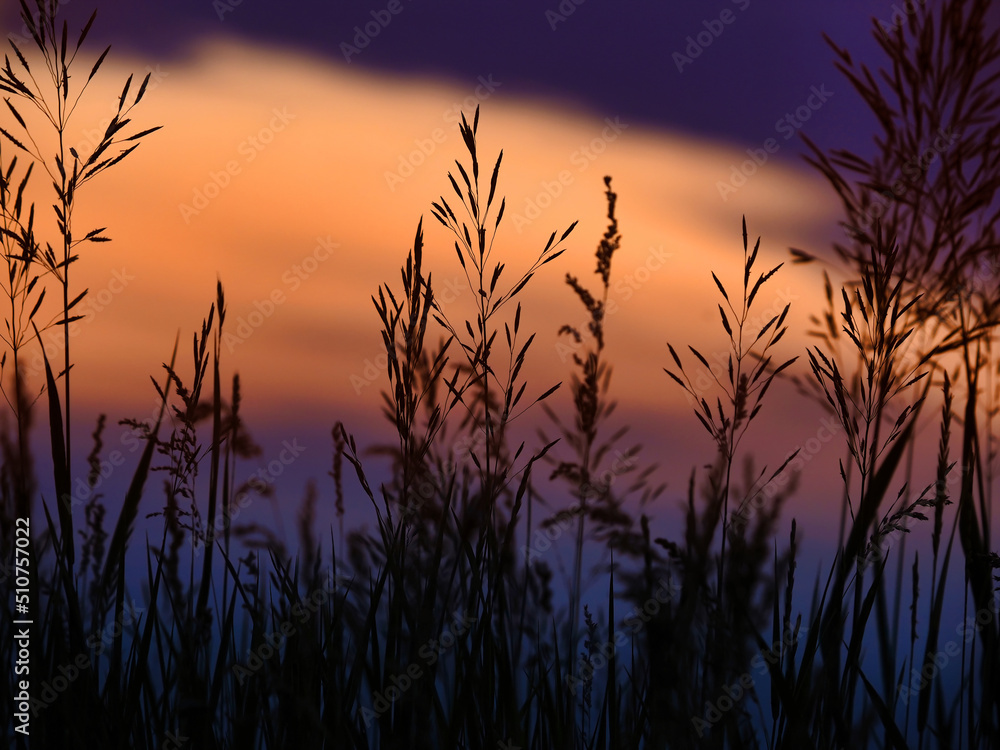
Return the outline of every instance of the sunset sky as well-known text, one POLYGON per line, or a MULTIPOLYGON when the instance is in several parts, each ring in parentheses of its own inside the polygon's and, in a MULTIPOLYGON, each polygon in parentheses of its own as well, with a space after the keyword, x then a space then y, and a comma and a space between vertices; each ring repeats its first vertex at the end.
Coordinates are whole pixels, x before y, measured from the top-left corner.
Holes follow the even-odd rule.
MULTIPOLYGON (((163 125, 127 161, 87 187, 76 222, 82 227, 107 226, 112 243, 89 247, 75 270, 78 289, 91 289, 75 345, 76 425, 83 439, 102 410, 112 419, 147 415, 154 405, 149 375, 158 376, 179 331, 183 372, 190 373, 190 338, 213 300, 217 277, 226 287, 228 314, 223 370, 242 374, 247 423, 271 459, 285 439, 299 439, 308 449, 284 489, 297 502, 306 478, 326 479, 332 423, 342 419, 363 443, 390 437, 389 425, 376 419, 383 384, 377 318, 369 298, 383 281, 399 289, 399 270, 423 216, 429 268, 454 320, 467 317, 472 301, 446 231, 430 216, 430 202, 451 191, 446 173, 467 156, 458 129, 459 116, 480 106, 479 148, 487 170, 504 149, 499 191, 508 201, 496 246, 512 269, 529 266, 551 232, 580 219, 565 255, 544 268, 523 294, 525 323, 539 332, 526 371, 535 395, 569 375, 569 362, 557 345, 560 324, 584 325, 583 309, 563 281, 568 271, 593 286, 593 252, 606 225, 602 177, 613 175, 623 244, 611 272, 618 312, 608 319, 608 355, 616 368, 612 391, 621 404, 617 423, 631 423, 670 482, 667 503, 680 499, 689 467, 710 460, 712 447, 667 375, 667 340, 679 349, 693 343, 709 355, 725 351, 711 269, 734 291, 741 280, 741 216, 746 215, 751 241, 761 235, 761 268, 787 260, 790 245, 822 255, 839 231, 833 191, 802 159, 801 132, 822 145, 871 152, 874 123, 834 64, 823 31, 861 59, 878 63, 870 16, 891 22, 891 2, 816 4, 746 0, 657 6, 633 2, 469 3, 412 1, 278 4, 231 0, 140 3, 101 2, 79 79, 107 42, 114 48, 74 116, 71 142, 90 149, 114 112, 125 77, 153 73, 148 93, 132 115, 136 128, 163 125)), ((774 465, 822 428, 820 411, 787 388, 774 390, 752 444, 756 459, 774 465)), ((779 348, 788 357, 805 354, 807 320, 823 291, 817 269, 786 265, 755 302, 761 322, 792 302, 791 329, 779 348)), ((835 486, 842 442, 817 456, 813 487, 835 486)), ((74 0, 65 7, 78 29, 93 7, 74 0)), ((8 34, 21 34, 10 1, 0 15, 8 34)), ((565 390, 551 404, 565 415, 572 405, 565 390)))

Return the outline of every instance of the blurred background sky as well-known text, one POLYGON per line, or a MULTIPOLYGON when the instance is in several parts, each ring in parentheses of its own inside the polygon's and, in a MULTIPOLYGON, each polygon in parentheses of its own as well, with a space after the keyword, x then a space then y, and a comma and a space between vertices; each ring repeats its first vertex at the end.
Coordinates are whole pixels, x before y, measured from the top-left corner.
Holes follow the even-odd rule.
MULTIPOLYGON (((568 271, 593 286, 593 252, 606 225, 602 177, 613 175, 623 242, 611 274, 618 313, 608 319, 608 354, 616 369, 611 392, 620 402, 615 425, 629 423, 669 485, 661 503, 674 508, 685 492, 687 471, 712 459, 712 444, 662 369, 669 361, 666 344, 695 344, 708 356, 727 352, 710 268, 735 292, 741 279, 743 214, 752 240, 761 235, 761 269, 788 260, 791 245, 822 255, 839 232, 833 190, 803 161, 802 133, 821 145, 871 153, 875 123, 835 65, 823 31, 861 60, 880 65, 872 17, 888 22, 906 3, 722 0, 707 3, 577 2, 263 2, 259 0, 101 1, 78 81, 108 42, 113 50, 74 115, 70 142, 91 149, 114 112, 125 77, 153 73, 147 96, 132 115, 138 129, 163 124, 127 161, 88 186, 80 201, 79 226, 107 226, 112 243, 89 247, 74 273, 91 300, 75 342, 78 447, 102 410, 111 420, 148 416, 156 402, 148 375, 159 377, 179 331, 183 371, 190 376, 189 340, 213 300, 217 277, 226 285, 229 337, 223 352, 223 371, 241 373, 247 425, 264 449, 260 467, 277 458, 285 441, 297 440, 305 449, 277 485, 280 500, 297 506, 308 477, 329 493, 330 428, 339 418, 364 446, 391 437, 390 425, 376 416, 383 384, 377 318, 369 298, 385 280, 395 288, 419 218, 424 217, 429 267, 454 319, 465 319, 472 301, 446 232, 430 215, 430 202, 450 191, 446 172, 466 156, 457 126, 459 114, 481 107, 480 154, 486 171, 504 149, 499 191, 508 200, 497 244, 511 269, 531 264, 550 233, 580 219, 562 258, 545 267, 523 294, 524 324, 539 332, 525 373, 536 395, 569 375, 570 362, 557 345, 560 324, 584 325, 581 305, 563 281, 568 271)), ((823 430, 822 411, 788 387, 774 388, 748 444, 758 462, 774 466, 823 430)), ((788 356, 803 355, 809 316, 823 299, 818 269, 786 265, 754 303, 762 322, 791 302, 790 331, 778 348, 788 356)), ((785 515, 837 518, 839 439, 809 454, 809 482, 785 515)), ((94 6, 88 0, 63 2, 72 29, 80 29, 94 6)), ((0 15, 7 36, 24 36, 15 5, 8 0, 0 15)), ((572 412, 567 388, 549 402, 564 416, 572 412)), ((105 443, 119 446, 115 425, 105 443)), ((535 424, 524 423, 530 446, 535 424)))

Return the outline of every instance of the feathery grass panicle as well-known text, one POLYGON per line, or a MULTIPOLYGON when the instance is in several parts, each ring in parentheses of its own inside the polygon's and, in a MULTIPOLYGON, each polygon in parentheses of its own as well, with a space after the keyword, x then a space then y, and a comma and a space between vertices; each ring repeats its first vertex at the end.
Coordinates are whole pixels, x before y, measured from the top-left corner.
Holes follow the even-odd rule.
MULTIPOLYGON (((668 342, 668 348, 677 371, 664 367, 665 372, 685 390, 696 405, 695 415, 712 438, 724 468, 723 483, 718 487, 722 508, 722 534, 718 590, 721 598, 723 590, 727 538, 730 534, 729 502, 731 491, 731 473, 737 449, 761 407, 763 398, 775 377, 792 365, 797 356, 772 366, 772 349, 787 332, 785 321, 791 304, 786 304, 781 313, 771 318, 757 331, 749 330, 748 323, 751 309, 755 298, 765 283, 782 267, 782 263, 759 275, 751 287, 750 282, 760 247, 760 237, 750 252, 745 216, 743 222, 743 257, 742 294, 738 309, 734 306, 725 287, 713 271, 712 276, 725 304, 718 307, 723 328, 728 338, 728 380, 720 380, 703 354, 689 344, 690 350, 720 388, 722 396, 717 396, 714 410, 702 392, 689 377, 676 350, 668 342), (723 406, 722 395, 726 397, 727 407, 723 406)), ((787 465, 787 461, 769 480, 773 480, 787 465)))

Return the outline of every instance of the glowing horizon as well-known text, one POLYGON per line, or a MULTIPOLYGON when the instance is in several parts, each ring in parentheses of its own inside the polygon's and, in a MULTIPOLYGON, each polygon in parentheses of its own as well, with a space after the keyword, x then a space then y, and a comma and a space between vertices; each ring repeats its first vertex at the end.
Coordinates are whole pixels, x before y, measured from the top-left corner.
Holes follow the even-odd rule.
MULTIPOLYGON (((397 279, 421 216, 424 221, 427 265, 441 299, 455 305, 453 317, 462 321, 469 293, 446 232, 429 215, 430 202, 451 191, 445 176, 454 160, 468 161, 455 123, 462 108, 482 105, 479 149, 482 171, 490 171, 498 151, 505 149, 498 194, 509 197, 496 246, 511 270, 528 267, 551 232, 580 219, 563 256, 544 270, 521 294, 527 324, 540 332, 529 374, 547 371, 565 380, 568 351, 555 335, 559 325, 581 323, 583 310, 563 281, 567 271, 592 286, 593 251, 606 225, 603 175, 613 175, 623 244, 614 261, 609 312, 609 355, 617 366, 619 395, 623 408, 641 408, 652 388, 661 389, 666 340, 682 343, 720 340, 710 267, 735 290, 741 261, 740 218, 745 212, 751 236, 762 235, 762 267, 787 260, 787 247, 817 238, 831 226, 834 207, 818 179, 779 163, 769 164, 724 202, 717 188, 748 155, 737 148, 655 131, 620 119, 503 95, 502 83, 484 72, 465 89, 458 85, 365 73, 297 52, 219 39, 201 41, 185 60, 155 69, 146 97, 132 115, 137 127, 165 126, 123 163, 81 192, 77 226, 107 226, 112 243, 86 247, 74 269, 78 289, 90 288, 74 344, 76 396, 89 404, 108 399, 107 383, 115 382, 114 398, 122 407, 147 401, 148 378, 167 357, 178 332, 185 357, 188 339, 214 300, 216 278, 225 285, 228 312, 223 365, 239 371, 265 411, 282 411, 281 401, 332 410, 338 405, 377 407, 377 387, 368 387, 381 347, 370 299, 380 283, 397 279)), ((83 147, 114 112, 121 80, 143 66, 112 55, 82 102, 74 123, 83 147)), ((791 321, 803 320, 812 277, 787 266, 776 276, 771 297, 757 302, 759 315, 795 300, 791 321)), ((786 348, 803 339, 804 331, 792 325, 786 348)))

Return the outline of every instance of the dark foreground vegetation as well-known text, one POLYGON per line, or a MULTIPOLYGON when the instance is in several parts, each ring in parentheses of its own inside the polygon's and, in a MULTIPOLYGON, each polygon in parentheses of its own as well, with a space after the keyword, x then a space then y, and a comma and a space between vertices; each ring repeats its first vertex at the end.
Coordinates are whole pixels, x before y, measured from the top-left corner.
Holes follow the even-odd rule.
MULTIPOLYGON (((608 229, 597 242, 595 279, 564 279, 586 314, 587 326, 557 331, 574 353, 568 385, 526 383, 521 372, 536 342, 518 297, 527 284, 548 283, 574 226, 554 233, 529 269, 508 269, 492 242, 505 210, 497 189, 502 159, 477 152, 478 112, 460 125, 467 153, 431 212, 449 233, 478 306, 473 319, 452 320, 436 302, 420 223, 399 279, 374 293, 387 358, 384 409, 395 437, 379 449, 391 461, 391 477, 375 486, 348 425, 333 426, 330 493, 313 488, 302 503, 296 554, 262 530, 232 522, 235 507, 261 487, 238 483, 256 448, 241 418, 240 380, 223 383, 220 353, 227 312, 222 286, 190 348, 180 346, 155 384, 163 406, 158 419, 124 423, 143 444, 117 518, 108 518, 98 491, 105 419, 96 423, 83 476, 71 413, 71 326, 83 297, 70 278, 87 245, 104 234, 72 226, 77 196, 152 132, 132 125, 148 81, 125 83, 118 115, 91 154, 76 153, 61 138, 88 71, 73 69, 79 43, 55 17, 55 1, 22 7, 35 49, 13 47, 0 74, 6 103, 0 136, 0 202, 7 305, 1 382, 6 400, 0 481, 4 567, 0 633, 5 665, 0 694, 7 743, 22 742, 23 706, 30 716, 31 748, 694 748, 1000 748, 1000 631, 992 524, 998 272, 996 192, 1000 179, 996 32, 985 28, 986 1, 950 1, 875 30, 889 64, 878 78, 835 47, 839 67, 875 113, 880 129, 873 158, 812 148, 812 159, 843 200, 845 241, 834 248, 841 290, 824 270, 826 308, 814 317, 816 344, 797 359, 784 341, 788 308, 758 324, 761 295, 777 272, 743 226, 740 264, 717 272, 720 336, 698 348, 681 341, 662 352, 664 388, 683 388, 693 407, 692 431, 707 430, 716 448, 709 467, 670 485, 687 489, 683 524, 655 532, 651 453, 631 444, 614 417, 605 310, 621 241, 611 180, 606 179, 608 229), (824 406, 841 461, 842 526, 822 571, 799 571, 796 480, 802 456, 763 456, 775 468, 755 469, 744 440, 779 388, 792 382, 824 406), (319 503, 345 504, 368 498, 378 532, 319 533, 311 523, 319 503), (30 700, 19 704, 17 595, 26 582, 32 603, 30 700), (36 207, 24 198, 30 181, 52 182, 58 236, 36 236, 36 207), (63 334, 62 356, 46 360, 41 395, 23 366, 47 326, 63 334), (39 479, 29 445, 36 422, 48 424, 53 476, 39 479), (522 442, 514 420, 530 409, 547 413, 549 430, 522 442), (937 465, 919 464, 918 423, 935 425, 937 465), (593 551, 602 559, 602 600, 583 601, 593 551), (563 550, 571 556, 564 604, 552 559, 563 550), (160 538, 133 537, 136 520, 155 513, 160 538), (930 560, 906 549, 905 532, 931 539, 930 560), (40 114, 48 133, 31 133, 40 114)), ((819 262, 812 254, 793 249, 794 262, 819 262)))

